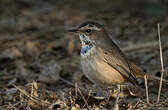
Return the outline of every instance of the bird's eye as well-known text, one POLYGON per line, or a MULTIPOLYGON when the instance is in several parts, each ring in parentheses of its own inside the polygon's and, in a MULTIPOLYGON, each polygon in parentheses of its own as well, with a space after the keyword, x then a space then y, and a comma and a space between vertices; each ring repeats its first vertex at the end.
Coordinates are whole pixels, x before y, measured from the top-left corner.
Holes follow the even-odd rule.
POLYGON ((89 33, 91 32, 91 29, 87 29, 86 32, 89 33))

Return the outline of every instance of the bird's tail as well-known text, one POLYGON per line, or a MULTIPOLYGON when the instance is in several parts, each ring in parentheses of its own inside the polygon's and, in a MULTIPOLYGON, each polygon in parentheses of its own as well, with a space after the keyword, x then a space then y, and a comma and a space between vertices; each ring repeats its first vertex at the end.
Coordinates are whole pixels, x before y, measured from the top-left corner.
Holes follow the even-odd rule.
MULTIPOLYGON (((148 73, 143 72, 139 67, 132 63, 130 65, 132 69, 133 72, 137 78, 144 78, 145 75, 147 75, 148 80, 160 81, 160 77, 155 76, 151 75, 148 73)), ((168 80, 164 79, 163 80, 162 79, 163 83, 168 84, 168 80)))
MULTIPOLYGON (((155 76, 147 74, 147 76, 149 80, 153 80, 160 81, 160 77, 155 76)), ((168 80, 164 79, 162 79, 163 83, 164 83, 168 84, 168 80)))

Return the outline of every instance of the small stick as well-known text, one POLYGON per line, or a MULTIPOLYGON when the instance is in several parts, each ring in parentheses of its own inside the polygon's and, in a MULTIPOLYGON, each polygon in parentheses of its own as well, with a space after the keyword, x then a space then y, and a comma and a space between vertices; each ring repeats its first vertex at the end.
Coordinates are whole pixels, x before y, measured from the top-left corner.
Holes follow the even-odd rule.
POLYGON ((157 103, 159 103, 160 99, 161 89, 162 87, 162 83, 164 72, 163 60, 162 51, 161 41, 160 34, 160 24, 158 23, 157 27, 158 25, 158 32, 159 42, 160 56, 161 65, 162 69, 161 74, 160 83, 158 92, 157 103))
POLYGON ((35 96, 30 96, 32 95, 26 92, 26 91, 21 89, 15 85, 13 85, 14 87, 26 96, 32 100, 36 102, 37 101, 42 102, 42 103, 50 105, 50 102, 42 100, 35 96))
MULTIPOLYGON (((60 78, 61 80, 68 84, 72 86, 76 88, 75 89, 75 91, 78 91, 85 103, 84 106, 86 105, 88 110, 90 110, 90 108, 87 102, 87 101, 83 95, 81 91, 82 90, 82 91, 86 90, 84 88, 78 87, 77 83, 75 83, 75 86, 74 85, 74 84, 62 78, 60 78), (80 90, 80 89, 81 89, 81 90, 80 90)), ((90 96, 91 92, 89 92, 89 96, 90 96)), ((76 94, 77 96, 77 93, 76 94)), ((88 97, 88 98, 89 98, 90 97, 88 97)))
POLYGON ((78 89, 77 91, 78 87, 77 83, 75 83, 75 95, 77 99, 78 93, 77 94, 78 89))
POLYGON ((21 101, 18 102, 12 105, 8 105, 7 108, 7 110, 11 110, 15 108, 14 107, 22 103, 21 101))
POLYGON ((147 79, 148 81, 148 76, 146 74, 144 75, 145 83, 146 94, 146 98, 147 104, 150 104, 149 99, 148 90, 147 79))
POLYGON ((83 95, 79 88, 77 88, 78 91, 85 103, 88 110, 90 110, 90 108, 87 102, 87 101, 83 95))
POLYGON ((119 83, 117 86, 117 96, 114 107, 114 110, 119 110, 119 106, 118 103, 120 96, 119 95, 121 91, 121 85, 119 83))
MULTIPOLYGON (((92 92, 92 90, 90 90, 88 94, 88 96, 86 100, 88 102, 89 99, 92 92)), ((82 108, 82 110, 83 110, 87 103, 85 103, 82 108)))
POLYGON ((148 42, 139 44, 135 44, 129 45, 129 46, 122 49, 124 52, 130 52, 137 51, 135 52, 139 51, 146 50, 151 50, 151 48, 155 48, 158 44, 158 42, 156 41, 152 41, 154 42, 148 42))
MULTIPOLYGON (((60 77, 60 80, 64 82, 73 87, 77 86, 71 82, 60 77)), ((87 92, 88 91, 84 88, 78 86, 78 88, 82 90, 83 92, 87 92)), ((76 91, 75 90, 75 92, 76 92, 76 91)))

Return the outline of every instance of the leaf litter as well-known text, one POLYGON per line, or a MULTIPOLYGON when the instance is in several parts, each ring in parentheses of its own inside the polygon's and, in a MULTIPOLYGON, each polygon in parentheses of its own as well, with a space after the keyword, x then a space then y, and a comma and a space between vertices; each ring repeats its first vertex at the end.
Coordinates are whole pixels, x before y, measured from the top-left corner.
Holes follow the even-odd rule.
MULTIPOLYGON (((160 75, 161 68, 160 65, 159 50, 156 43, 153 47, 153 43, 158 41, 157 37, 156 22, 160 20, 161 26, 161 33, 163 41, 163 55, 165 64, 165 68, 168 64, 168 43, 167 45, 168 38, 167 27, 168 29, 167 17, 165 11, 166 8, 163 2, 156 2, 142 0, 141 3, 137 0, 121 1, 123 0, 113 1, 101 0, 91 1, 82 1, 76 5, 76 0, 64 1, 39 1, 26 0, 21 1, 1 0, 0 5, 1 12, 0 15, 0 72, 0 109, 19 109, 54 110, 58 109, 71 110, 87 109, 88 107, 93 110, 97 110, 101 109, 105 110, 109 110, 113 108, 116 95, 116 91, 115 87, 109 88, 111 92, 107 88, 103 88, 104 99, 95 99, 98 88, 89 81, 82 73, 80 65, 80 42, 76 35, 72 35, 66 31, 66 30, 79 25, 81 23, 87 20, 97 21, 105 25, 111 38, 123 49, 129 59, 139 65, 143 70, 155 75, 160 75), (157 5, 156 13, 151 9, 157 5)), ((159 84, 158 82, 152 82, 148 81, 149 95, 151 106, 146 103, 144 80, 140 79, 142 90, 141 97, 130 95, 129 89, 135 94, 139 92, 129 84, 123 85, 123 90, 120 96, 122 97, 119 101, 119 106, 121 110, 130 109, 144 109, 148 110, 153 109, 165 109, 168 107, 167 90, 167 86, 163 85, 160 103, 156 104, 157 95, 159 84)), ((165 79, 167 79, 168 68, 165 69, 165 79)))

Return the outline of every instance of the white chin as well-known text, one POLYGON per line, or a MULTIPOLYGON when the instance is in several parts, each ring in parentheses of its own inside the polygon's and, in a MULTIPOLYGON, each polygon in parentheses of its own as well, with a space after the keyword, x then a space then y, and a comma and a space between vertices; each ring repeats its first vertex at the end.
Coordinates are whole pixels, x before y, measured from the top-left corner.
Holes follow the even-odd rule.
POLYGON ((79 34, 80 40, 82 41, 86 39, 86 36, 82 34, 79 34))
POLYGON ((82 34, 79 34, 79 37, 81 41, 82 45, 85 45, 84 41, 86 40, 86 36, 82 34))
POLYGON ((83 34, 79 34, 80 39, 83 45, 85 45, 86 40, 87 41, 91 42, 90 38, 87 36, 83 34))

